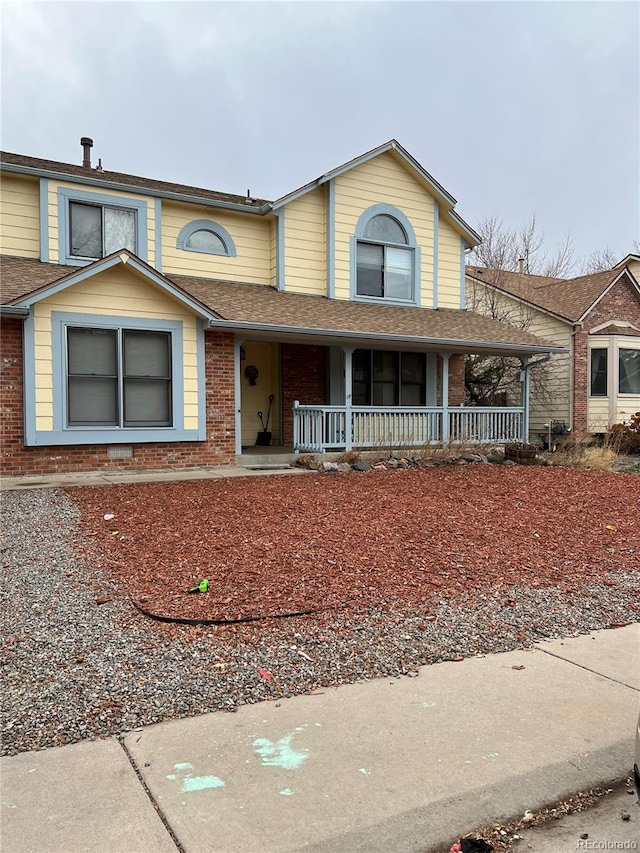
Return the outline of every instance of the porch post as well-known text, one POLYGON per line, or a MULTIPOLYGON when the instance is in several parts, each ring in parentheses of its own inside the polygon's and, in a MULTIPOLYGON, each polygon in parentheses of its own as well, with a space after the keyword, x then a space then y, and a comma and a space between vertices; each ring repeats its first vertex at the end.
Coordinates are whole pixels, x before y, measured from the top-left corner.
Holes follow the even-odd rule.
POLYGON ((522 371, 520 375, 521 381, 521 404, 523 408, 523 417, 522 428, 523 432, 522 441, 526 443, 529 441, 529 422, 530 418, 529 413, 530 383, 530 372, 528 368, 529 358, 521 358, 522 371))
POLYGON ((353 443, 352 416, 352 361, 353 347, 343 347, 345 371, 345 448, 347 451, 352 449, 353 443))
POLYGON ((449 423, 449 363, 450 353, 440 353, 442 364, 442 442, 448 441, 450 436, 449 423))

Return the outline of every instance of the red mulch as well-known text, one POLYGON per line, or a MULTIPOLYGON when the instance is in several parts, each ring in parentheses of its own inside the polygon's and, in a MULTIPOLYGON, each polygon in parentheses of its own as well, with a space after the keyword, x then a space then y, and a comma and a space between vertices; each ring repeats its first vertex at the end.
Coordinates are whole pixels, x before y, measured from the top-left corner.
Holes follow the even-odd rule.
POLYGON ((136 603, 155 614, 171 618, 222 619, 271 616, 302 610, 376 606, 420 608, 439 598, 518 585, 526 587, 554 586, 575 594, 588 582, 607 583, 610 571, 640 571, 640 478, 632 475, 564 469, 464 465, 425 469, 287 477, 273 476, 206 481, 67 489, 81 510, 85 530, 102 551, 104 569, 125 585, 136 603), (204 577, 210 581, 209 593, 189 595, 186 591, 204 577), (115 513, 114 520, 104 520, 105 513, 115 513))

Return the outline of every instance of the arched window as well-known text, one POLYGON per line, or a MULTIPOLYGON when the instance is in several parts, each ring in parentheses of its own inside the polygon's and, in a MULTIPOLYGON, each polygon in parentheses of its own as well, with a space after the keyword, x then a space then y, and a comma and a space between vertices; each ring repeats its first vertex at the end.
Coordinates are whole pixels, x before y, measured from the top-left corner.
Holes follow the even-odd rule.
POLYGON ((417 302, 416 272, 419 268, 418 250, 413 229, 407 218, 398 210, 387 205, 375 205, 361 215, 356 228, 355 242, 354 298, 400 302, 417 302))
POLYGON ((177 248, 188 251, 233 257, 237 255, 234 242, 228 231, 222 226, 210 220, 195 220, 182 228, 177 240, 177 248))

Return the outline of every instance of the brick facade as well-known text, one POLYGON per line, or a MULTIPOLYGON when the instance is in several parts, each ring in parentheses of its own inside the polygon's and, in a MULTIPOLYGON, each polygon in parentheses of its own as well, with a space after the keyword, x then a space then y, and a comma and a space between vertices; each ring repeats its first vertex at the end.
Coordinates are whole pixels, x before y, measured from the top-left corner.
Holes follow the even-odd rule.
POLYGON ((449 406, 458 406, 465 403, 465 356, 461 354, 455 354, 450 356, 449 363, 449 406))
POLYGON ((133 457, 126 459, 108 459, 108 445, 93 445, 30 447, 24 447, 22 321, 11 318, 2 318, 1 330, 2 350, 0 377, 0 414, 3 426, 2 443, 0 450, 0 473, 5 475, 38 474, 84 471, 97 471, 142 470, 168 468, 188 468, 235 463, 234 335, 230 333, 205 332, 206 405, 207 439, 202 442, 186 442, 133 444, 133 457))
POLYGON ((303 405, 317 405, 328 404, 328 381, 327 377, 328 363, 328 351, 326 347, 310 345, 282 344, 281 350, 282 380, 282 410, 283 444, 291 447, 293 443, 293 404, 296 399, 303 405))
POLYGON ((582 431, 587 430, 587 412, 590 378, 588 359, 588 351, 589 333, 593 328, 614 320, 622 320, 640 327, 640 300, 637 293, 626 280, 619 280, 589 313, 585 319, 581 330, 574 333, 572 340, 573 356, 573 380, 572 385, 573 401, 573 430, 582 431))

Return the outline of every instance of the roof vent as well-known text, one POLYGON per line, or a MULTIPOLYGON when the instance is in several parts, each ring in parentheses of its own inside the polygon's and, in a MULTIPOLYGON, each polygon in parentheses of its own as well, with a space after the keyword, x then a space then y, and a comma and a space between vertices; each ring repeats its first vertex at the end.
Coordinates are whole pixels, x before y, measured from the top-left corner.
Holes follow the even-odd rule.
POLYGON ((80 143, 83 149, 83 160, 82 167, 90 169, 91 167, 91 156, 90 151, 94 144, 92 139, 88 137, 81 137, 80 143))
POLYGON ((519 274, 523 275, 525 271, 524 267, 525 261, 524 257, 519 257, 518 260, 519 270, 519 274))

